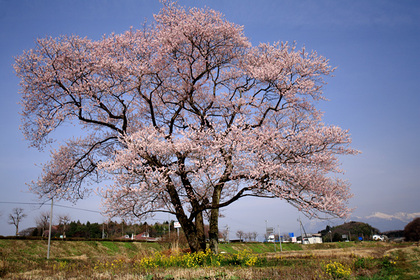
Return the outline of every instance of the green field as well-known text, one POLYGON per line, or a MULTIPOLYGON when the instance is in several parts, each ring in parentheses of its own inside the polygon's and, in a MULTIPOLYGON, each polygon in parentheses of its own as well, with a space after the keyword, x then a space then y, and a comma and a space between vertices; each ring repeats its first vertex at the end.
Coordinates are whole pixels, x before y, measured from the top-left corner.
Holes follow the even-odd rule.
POLYGON ((216 256, 208 254, 195 255, 181 252, 174 244, 133 242, 103 241, 52 241, 49 261, 47 258, 47 240, 38 240, 0 239, 0 278, 7 279, 151 279, 318 279, 420 279, 420 248, 417 244, 409 243, 397 244, 378 242, 367 242, 329 243, 312 245, 282 244, 282 252, 278 244, 258 243, 240 243, 220 244, 220 254, 216 256))

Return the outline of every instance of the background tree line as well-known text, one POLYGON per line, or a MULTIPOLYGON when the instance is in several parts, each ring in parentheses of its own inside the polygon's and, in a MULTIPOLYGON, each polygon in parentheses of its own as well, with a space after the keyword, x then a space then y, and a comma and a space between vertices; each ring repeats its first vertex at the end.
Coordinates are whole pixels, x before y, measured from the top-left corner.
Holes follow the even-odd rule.
MULTIPOLYGON (((115 221, 110 221, 102 223, 92 223, 88 221, 85 223, 78 221, 72 221, 66 216, 60 216, 58 224, 54 224, 52 227, 52 237, 59 238, 63 237, 68 238, 94 238, 92 239, 103 238, 112 239, 124 237, 146 233, 150 237, 162 237, 171 231, 175 233, 174 222, 165 221, 162 223, 148 224, 147 222, 141 223, 127 223, 123 221, 119 222, 115 221)), ((47 213, 43 213, 36 219, 36 227, 26 229, 19 234, 22 236, 48 236, 49 216, 47 213)))

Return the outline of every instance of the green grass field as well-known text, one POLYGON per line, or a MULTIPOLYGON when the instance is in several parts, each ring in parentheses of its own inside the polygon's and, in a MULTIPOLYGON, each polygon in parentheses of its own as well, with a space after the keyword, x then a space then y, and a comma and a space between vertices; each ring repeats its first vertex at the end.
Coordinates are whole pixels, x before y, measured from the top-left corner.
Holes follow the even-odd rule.
POLYGON ((196 254, 181 253, 174 244, 106 241, 52 241, 49 261, 47 258, 47 240, 0 239, 0 278, 5 279, 171 279, 316 279, 420 279, 420 248, 417 244, 409 243, 397 244, 377 242, 368 242, 330 243, 310 245, 283 243, 281 252, 279 244, 255 243, 240 243, 220 244, 220 254, 216 256, 208 253, 196 254))

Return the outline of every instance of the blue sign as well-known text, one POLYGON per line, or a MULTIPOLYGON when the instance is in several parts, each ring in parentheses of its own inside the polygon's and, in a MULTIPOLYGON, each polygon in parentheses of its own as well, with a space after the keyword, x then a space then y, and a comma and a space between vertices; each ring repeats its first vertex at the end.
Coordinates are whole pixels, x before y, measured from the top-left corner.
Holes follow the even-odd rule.
POLYGON ((294 237, 294 233, 289 233, 289 237, 292 237, 290 238, 294 237))

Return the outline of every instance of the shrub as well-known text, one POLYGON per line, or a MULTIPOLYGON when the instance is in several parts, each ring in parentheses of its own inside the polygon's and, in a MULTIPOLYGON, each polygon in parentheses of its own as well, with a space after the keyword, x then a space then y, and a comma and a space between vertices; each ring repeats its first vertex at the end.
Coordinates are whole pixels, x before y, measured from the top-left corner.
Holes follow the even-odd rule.
POLYGON ((352 271, 351 268, 341 263, 337 262, 331 262, 323 266, 325 274, 329 275, 330 276, 334 279, 338 279, 347 278, 350 276, 352 271))
POLYGON ((395 270, 396 266, 396 260, 394 260, 388 255, 387 255, 383 257, 380 264, 381 264, 382 272, 386 275, 390 274, 395 270))
POLYGON ((363 258, 365 257, 358 257, 354 260, 353 265, 355 270, 362 269, 371 269, 374 265, 375 267, 374 259, 371 257, 363 258))

